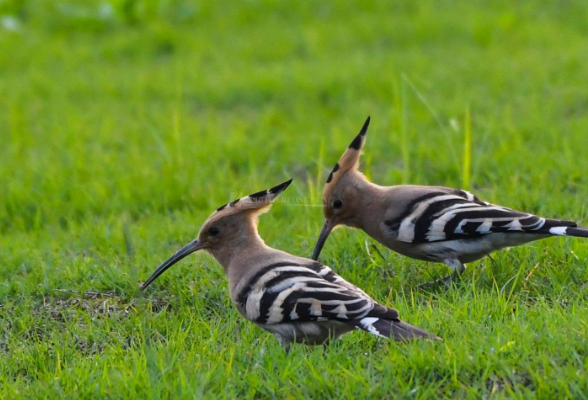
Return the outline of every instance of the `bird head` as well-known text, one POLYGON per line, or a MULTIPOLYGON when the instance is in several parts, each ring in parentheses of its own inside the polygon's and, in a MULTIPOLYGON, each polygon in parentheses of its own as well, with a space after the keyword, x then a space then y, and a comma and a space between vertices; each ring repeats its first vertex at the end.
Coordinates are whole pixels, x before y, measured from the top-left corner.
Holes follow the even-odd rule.
POLYGON ((368 117, 359 133, 350 144, 329 175, 324 188, 323 195, 323 209, 325 220, 323 227, 315 247, 312 258, 317 260, 321 250, 330 233, 337 225, 342 224, 353 226, 353 222, 357 212, 360 193, 358 186, 359 183, 364 181, 365 177, 359 171, 359 161, 366 138, 366 134, 370 123, 370 117, 368 117))
POLYGON ((291 183, 291 179, 270 189, 258 192, 231 202, 220 207, 204 222, 196 239, 182 248, 158 267, 148 279, 143 283, 142 288, 144 290, 163 273, 173 265, 187 256, 199 250, 205 250, 216 256, 229 248, 234 248, 240 245, 245 245, 252 239, 262 241, 257 232, 258 215, 268 211, 272 203, 291 183))

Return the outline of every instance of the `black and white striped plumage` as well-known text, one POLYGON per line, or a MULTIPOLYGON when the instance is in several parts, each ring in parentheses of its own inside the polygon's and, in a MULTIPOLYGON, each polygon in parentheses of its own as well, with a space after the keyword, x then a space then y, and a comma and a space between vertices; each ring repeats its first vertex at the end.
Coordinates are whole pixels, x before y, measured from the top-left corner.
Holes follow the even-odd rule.
POLYGON ((370 119, 368 118, 361 130, 330 173, 323 192, 325 223, 314 250, 313 259, 317 259, 329 233, 336 225, 345 225, 362 229, 372 237, 393 250, 413 258, 436 262, 444 262, 454 271, 463 272, 465 263, 479 259, 498 249, 522 244, 551 236, 567 236, 588 237, 588 229, 578 227, 576 222, 544 218, 483 201, 467 191, 431 186, 404 185, 384 187, 371 183, 358 171, 359 159, 365 141, 370 119))
POLYGON ((202 226, 197 238, 160 265, 143 285, 143 290, 175 263, 197 250, 206 250, 222 265, 228 277, 231 301, 245 318, 274 334, 283 346, 287 347, 293 342, 312 344, 321 344, 358 328, 379 336, 399 340, 409 340, 423 337, 439 339, 421 329, 400 321, 397 311, 378 304, 360 289, 344 280, 329 268, 312 260, 302 258, 268 247, 259 236, 257 229, 258 215, 268 209, 272 201, 286 189, 291 180, 271 189, 242 198, 217 209, 202 226))
POLYGON ((465 268, 463 264, 481 258, 498 249, 514 246, 551 236, 571 236, 588 237, 588 229, 579 228, 575 222, 562 220, 548 219, 482 201, 467 191, 438 187, 410 186, 396 186, 395 191, 405 199, 409 198, 401 212, 392 208, 385 214, 396 215, 392 218, 385 216, 380 226, 381 236, 391 248, 411 257, 431 261, 444 262, 460 273, 465 268))
POLYGON ((480 200, 469 192, 462 190, 445 189, 445 191, 438 191, 434 190, 411 201, 406 212, 400 215, 396 219, 383 221, 389 228, 390 235, 396 235, 396 239, 403 242, 412 243, 436 242, 443 241, 475 238, 494 233, 522 233, 552 235, 567 235, 570 228, 570 233, 578 233, 577 223, 570 221, 547 219, 485 202, 480 200))
MULTIPOLYGON (((320 344, 357 328, 361 329, 378 336, 398 340, 408 340, 420 337, 436 338, 420 329, 400 321, 398 311, 378 304, 360 289, 344 280, 328 267, 306 259, 275 262, 260 268, 242 286, 235 299, 236 306, 247 319, 276 335, 282 344, 293 342, 312 344, 320 344)), ((294 258, 285 253, 280 259, 294 258)))

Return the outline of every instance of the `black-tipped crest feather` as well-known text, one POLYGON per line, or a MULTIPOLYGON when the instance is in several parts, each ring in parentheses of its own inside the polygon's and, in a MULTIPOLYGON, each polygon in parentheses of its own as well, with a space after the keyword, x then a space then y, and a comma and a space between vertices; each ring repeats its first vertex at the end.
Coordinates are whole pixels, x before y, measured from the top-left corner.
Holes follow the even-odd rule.
POLYGON ((372 117, 368 116, 359 134, 361 136, 365 136, 369 127, 370 122, 371 118, 372 117))
POLYGON ((359 150, 360 150, 361 146, 362 138, 359 134, 358 136, 356 136, 352 143, 349 146, 350 149, 359 150))
POLYGON ((340 167, 338 163, 336 163, 333 169, 329 175, 327 180, 326 183, 330 183, 331 182, 333 178, 333 174, 338 171, 340 167))
POLYGON ((367 132, 367 130, 369 126, 370 121, 370 117, 368 115, 368 117, 358 135, 357 135, 349 146, 350 149, 358 150, 358 152, 361 148, 362 141, 367 132))
POLYGON ((267 190, 264 190, 257 192, 248 196, 251 198, 258 198, 266 196, 268 193, 268 191, 267 190))
POLYGON ((291 179, 287 181, 272 188, 267 191, 272 194, 276 194, 281 192, 285 190, 291 183, 293 179, 291 179))
POLYGON ((361 151, 370 122, 370 117, 368 116, 358 135, 355 137, 329 175, 326 182, 328 184, 332 182, 335 177, 335 173, 341 169, 342 171, 346 171, 352 168, 357 168, 361 151))

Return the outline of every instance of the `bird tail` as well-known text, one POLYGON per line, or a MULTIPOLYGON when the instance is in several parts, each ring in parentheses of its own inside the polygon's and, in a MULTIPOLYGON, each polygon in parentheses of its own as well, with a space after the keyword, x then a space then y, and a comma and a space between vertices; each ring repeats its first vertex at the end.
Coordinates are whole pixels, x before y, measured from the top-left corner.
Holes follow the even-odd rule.
POLYGON ((587 228, 577 227, 568 227, 565 232, 565 235, 569 236, 580 237, 588 238, 588 230, 587 228))
POLYGON ((586 228, 578 227, 576 223, 572 221, 556 220, 550 219, 546 219, 544 225, 536 232, 541 233, 545 233, 553 235, 564 236, 584 237, 588 237, 588 229, 586 228))
POLYGON ((396 340, 397 341, 405 341, 422 338, 437 340, 442 340, 441 338, 413 325, 394 319, 388 319, 373 317, 365 317, 358 321, 357 326, 362 329, 377 336, 396 340))

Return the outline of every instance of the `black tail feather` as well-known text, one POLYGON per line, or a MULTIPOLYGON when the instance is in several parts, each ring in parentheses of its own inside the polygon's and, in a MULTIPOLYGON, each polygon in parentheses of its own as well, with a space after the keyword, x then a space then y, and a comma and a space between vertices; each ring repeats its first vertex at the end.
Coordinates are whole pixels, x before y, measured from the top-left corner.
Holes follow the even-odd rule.
POLYGON ((397 341, 407 341, 422 338, 438 340, 442 339, 420 328, 398 320, 394 320, 372 317, 367 317, 358 321, 357 326, 366 331, 375 335, 382 337, 393 339, 397 341))
POLYGON ((588 228, 578 227, 577 223, 572 221, 550 219, 546 219, 544 224, 540 229, 536 230, 526 231, 533 233, 549 234, 559 236, 588 237, 588 228))
POLYGON ((587 228, 575 227, 568 227, 566 230, 566 234, 567 236, 580 237, 588 238, 588 230, 587 228))
POLYGON ((572 221, 552 219, 545 219, 545 222, 541 228, 534 232, 541 233, 552 233, 549 231, 553 228, 574 227, 577 227, 577 223, 572 221))
POLYGON ((437 336, 432 334, 422 329, 404 322, 402 321, 391 321, 390 325, 392 329, 391 335, 388 337, 393 337, 395 341, 400 341, 411 340, 421 338, 425 338, 437 340, 442 340, 437 336))

